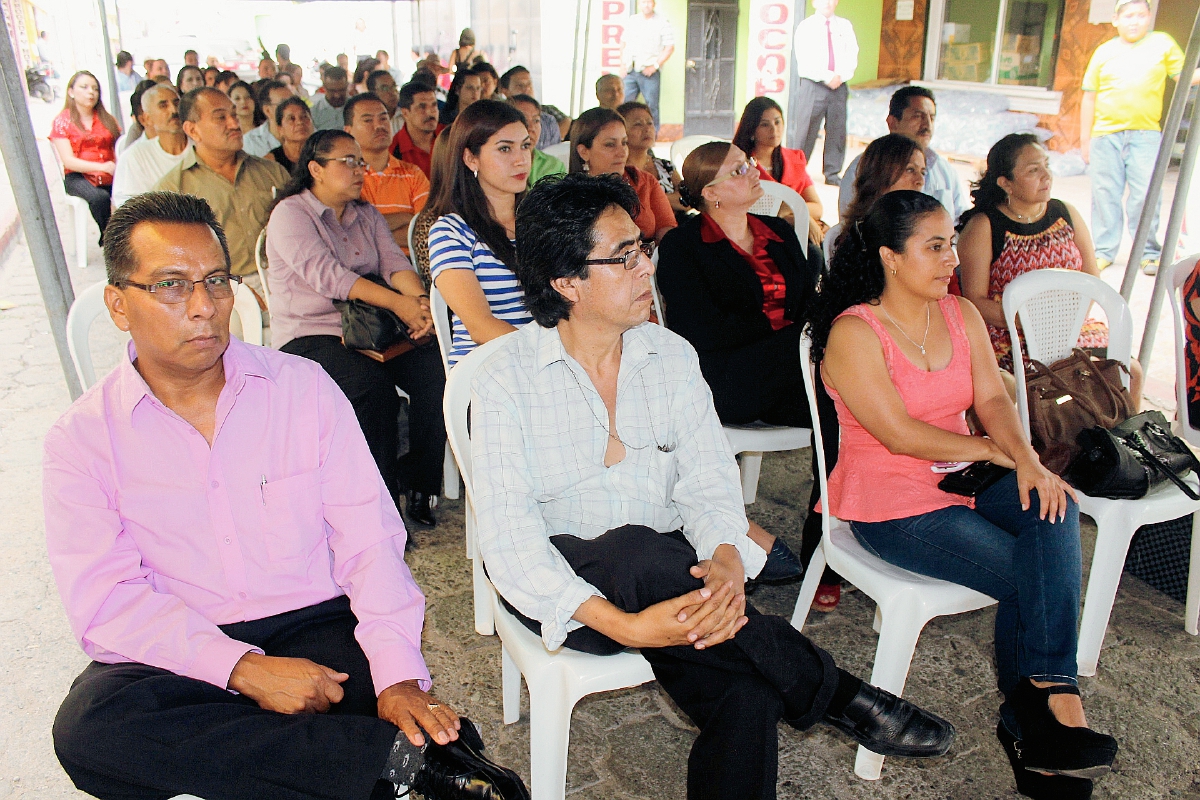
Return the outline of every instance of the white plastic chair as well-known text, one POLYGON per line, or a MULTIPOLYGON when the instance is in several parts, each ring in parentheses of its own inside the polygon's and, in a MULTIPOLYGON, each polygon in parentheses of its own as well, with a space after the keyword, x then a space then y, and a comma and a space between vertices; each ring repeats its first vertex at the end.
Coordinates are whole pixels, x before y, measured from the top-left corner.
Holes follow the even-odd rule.
POLYGON ((416 265, 412 255, 414 251, 413 244, 414 233, 417 221, 417 216, 415 213, 408 226, 406 237, 409 254, 409 259, 415 267, 416 265))
MULTIPOLYGON (((103 296, 106 283, 102 281, 91 285, 80 292, 69 310, 66 323, 69 353, 82 387, 84 391, 97 381, 90 350, 89 335, 91 326, 97 317, 106 312, 103 296)), ((262 334, 260 313, 252 292, 246 288, 239 286, 235 295, 234 312, 241 320, 246 343, 261 345, 262 334), (252 314, 246 303, 253 306, 252 314), (252 340, 257 331, 257 341, 252 340)))
MULTIPOLYGON (((74 235, 76 264, 78 269, 83 270, 88 267, 88 220, 90 216, 90 206, 81 198, 64 193, 69 208, 71 209, 74 235)), ((64 168, 58 153, 51 140, 50 150, 57 165, 60 174, 64 174, 64 168)))
POLYGON ((708 135, 689 135, 672 142, 670 148, 670 159, 676 169, 681 171, 687 156, 695 149, 701 145, 709 142, 720 141, 727 142, 731 140, 720 137, 708 135))
MULTIPOLYGON (((803 428, 771 425, 760 421, 746 425, 723 425, 722 429, 735 456, 739 456, 739 467, 744 504, 749 505, 756 501, 757 486, 760 478, 762 458, 764 452, 782 452, 809 447, 811 440, 811 430, 803 428)), ((666 325, 661 298, 656 280, 653 276, 651 282, 653 305, 659 324, 666 325)), ((657 249, 653 259, 657 267, 657 249)))
POLYGON ((270 292, 267 275, 268 267, 268 263, 265 248, 267 230, 264 228, 260 233, 256 241, 254 253, 256 269, 262 288, 263 299, 267 306, 268 315, 270 311, 270 292))
MULTIPOLYGON (((1067 356, 1074 346, 1093 301, 1105 311, 1109 332, 1108 357, 1129 364, 1132 344, 1132 322, 1129 308, 1118 292, 1098 278, 1072 270, 1040 269, 1019 276, 1005 287, 1002 304, 1012 342, 1014 365, 1023 363, 1021 342, 1016 333, 1018 315, 1029 357, 1048 364, 1067 356)), ((1191 500, 1169 481, 1140 500, 1112 500, 1078 493, 1080 511, 1096 521, 1097 535, 1080 626, 1078 652, 1078 675, 1094 676, 1102 644, 1132 536, 1140 526, 1175 519, 1200 510, 1200 503, 1191 500)), ((1028 401, 1024 369, 1015 369, 1018 406, 1025 432, 1029 433, 1028 401)), ((1191 576, 1195 576, 1200 568, 1199 549, 1193 539, 1191 576)), ((1194 613, 1184 626, 1194 634, 1196 625, 1194 613)), ((1185 479, 1195 487, 1199 480, 1194 474, 1185 479)), ((1197 592, 1196 580, 1188 588, 1197 592)))
POLYGON ((569 163, 571 150, 571 142, 567 141, 562 141, 542 149, 542 152, 557 159, 569 167, 569 163))
POLYGON ((823 240, 822 246, 825 263, 826 274, 829 271, 835 242, 842 230, 842 224, 839 222, 830 228, 827 232, 823 240))
MULTIPOLYGON (((883 561, 863 548, 850 530, 849 524, 834 517, 827 508, 822 516, 823 537, 806 570, 791 622, 797 630, 802 630, 826 564, 877 603, 873 627, 879 636, 870 683, 897 695, 902 695, 916 645, 923 627, 935 617, 972 611, 994 604, 994 599, 966 587, 914 573, 883 561)), ((827 474, 815 392, 815 371, 810 358, 810 341, 806 335, 800 343, 800 356, 806 393, 813 417, 813 450, 818 461, 821 496, 828 499, 827 474)), ((884 757, 859 746, 853 771, 861 778, 874 781, 880 777, 884 757)))
MULTIPOLYGON (((564 799, 571 714, 575 703, 588 694, 632 687, 655 679, 649 665, 639 653, 630 650, 611 656, 595 656, 563 648, 548 652, 540 638, 516 619, 503 605, 483 571, 480 555, 474 554, 475 574, 493 609, 495 624, 502 646, 503 721, 509 725, 520 718, 520 679, 524 675, 530 698, 530 764, 532 800, 560 800, 564 799)), ((481 345, 458 362, 447 378, 444 405, 447 433, 462 475, 469 510, 473 502, 471 471, 471 446, 467 426, 472 377, 504 340, 504 336, 481 345)))

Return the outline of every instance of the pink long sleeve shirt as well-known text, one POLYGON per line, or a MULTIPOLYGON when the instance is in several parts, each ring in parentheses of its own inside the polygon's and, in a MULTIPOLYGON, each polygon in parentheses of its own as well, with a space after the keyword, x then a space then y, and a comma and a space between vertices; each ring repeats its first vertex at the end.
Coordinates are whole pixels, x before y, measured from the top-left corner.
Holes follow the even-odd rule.
POLYGON ((223 358, 226 383, 218 399, 213 444, 155 397, 132 363, 137 354, 131 342, 126 360, 73 404, 45 436, 44 499, 49 558, 75 636, 88 656, 103 663, 139 662, 224 687, 241 656, 257 648, 226 636, 217 625, 264 618, 346 595, 358 620, 355 636, 369 660, 376 693, 403 680, 418 679, 427 691, 431 680, 420 650, 425 600, 403 559, 406 530, 376 468, 349 401, 317 363, 231 339, 223 358))

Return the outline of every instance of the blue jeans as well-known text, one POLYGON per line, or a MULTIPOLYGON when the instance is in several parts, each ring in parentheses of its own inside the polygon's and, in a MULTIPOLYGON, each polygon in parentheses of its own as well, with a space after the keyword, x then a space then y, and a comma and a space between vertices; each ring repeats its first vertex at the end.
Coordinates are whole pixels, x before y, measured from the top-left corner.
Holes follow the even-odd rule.
MULTIPOLYGON (((1089 173, 1092 189, 1092 233, 1097 258, 1114 261, 1120 248, 1123 227, 1127 225, 1131 237, 1135 236, 1161 140, 1161 132, 1152 130, 1126 130, 1097 137, 1091 140, 1089 173), (1129 192, 1125 207, 1125 219, 1122 218, 1122 200, 1127 186, 1129 192)), ((1159 208, 1156 208, 1144 252, 1144 258, 1160 259, 1161 245, 1158 239, 1159 208)))
POLYGON ((656 71, 650 78, 643 75, 640 70, 630 70, 623 78, 625 101, 633 101, 637 99, 640 92, 644 99, 645 104, 650 108, 656 132, 660 125, 659 110, 659 104, 661 81, 661 71, 656 71))
POLYGON ((1065 521, 1054 523, 1037 519, 1038 499, 1033 492, 1029 511, 1022 511, 1014 472, 977 496, 975 509, 955 506, 912 517, 874 523, 851 522, 851 528, 861 545, 884 560, 911 571, 971 588, 998 600, 995 623, 995 657, 1000 691, 1008 697, 1021 678, 1077 684, 1077 627, 1080 600, 1081 562, 1078 506, 1071 500, 1065 521))

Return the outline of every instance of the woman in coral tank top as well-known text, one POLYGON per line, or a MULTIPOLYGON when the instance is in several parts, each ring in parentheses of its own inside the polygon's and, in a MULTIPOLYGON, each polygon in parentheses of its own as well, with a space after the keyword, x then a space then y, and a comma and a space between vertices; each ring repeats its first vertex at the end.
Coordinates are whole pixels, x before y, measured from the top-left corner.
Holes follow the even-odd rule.
POLYGON ((1108 771, 1117 748, 1114 738, 1088 730, 1077 687, 1076 658, 1081 569, 1078 512, 1072 488, 1042 466, 1025 435, 1003 385, 984 320, 969 301, 946 294, 957 261, 951 217, 934 197, 903 189, 881 197, 839 245, 811 313, 812 355, 837 409, 841 435, 839 459, 829 479, 829 513, 848 522, 861 545, 885 560, 915 572, 967 586, 997 599, 995 651, 999 687, 1004 697, 997 734, 1011 761, 1019 791, 1031 797, 1089 798, 1093 779, 1108 771), (988 462, 1016 470, 971 498, 941 490, 942 462, 988 462), (970 435, 964 413, 972 407, 990 438, 970 435))

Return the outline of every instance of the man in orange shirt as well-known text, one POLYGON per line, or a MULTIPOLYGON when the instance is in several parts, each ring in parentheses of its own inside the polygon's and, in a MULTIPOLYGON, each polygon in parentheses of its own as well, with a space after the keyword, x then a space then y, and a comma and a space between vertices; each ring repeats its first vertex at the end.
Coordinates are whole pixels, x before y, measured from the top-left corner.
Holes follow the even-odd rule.
POLYGON ((368 92, 350 98, 343 108, 345 131, 351 134, 359 145, 367 165, 361 199, 372 204, 385 217, 396 241, 408 256, 407 231, 412 218, 424 208, 428 198, 430 185, 427 177, 417 166, 403 161, 388 153, 392 139, 390 117, 383 101, 375 94, 368 92))
POLYGON ((433 142, 444 127, 438 123, 439 109, 434 86, 412 81, 400 88, 398 110, 405 122, 391 142, 392 153, 398 158, 419 167, 427 179, 430 173, 433 142))

